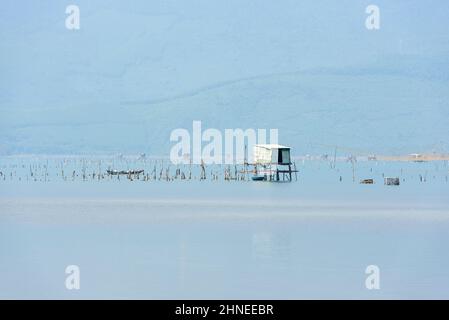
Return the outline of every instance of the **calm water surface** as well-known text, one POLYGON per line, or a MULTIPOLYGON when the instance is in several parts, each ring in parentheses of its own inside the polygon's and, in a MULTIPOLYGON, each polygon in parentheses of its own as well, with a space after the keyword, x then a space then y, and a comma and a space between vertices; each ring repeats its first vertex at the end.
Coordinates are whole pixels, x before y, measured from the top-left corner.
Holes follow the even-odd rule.
POLYGON ((274 299, 319 298, 449 298, 449 258, 446 247, 449 242, 449 200, 447 163, 357 163, 356 184, 352 180, 353 171, 350 164, 342 163, 332 170, 326 162, 303 162, 300 167, 299 182, 278 184, 249 182, 199 181, 132 181, 30 181, 11 178, 9 163, 4 160, 2 170, 8 179, 0 180, 0 298, 210 298, 274 299), (81 289, 68 291, 65 287, 65 266, 77 264, 81 271, 81 289), (365 286, 365 267, 373 264, 379 266, 381 290, 367 290, 365 286), (401 187, 389 187, 382 185, 382 175, 401 176, 401 187), (358 185, 358 179, 375 177, 376 185, 358 185), (425 182, 420 181, 420 175, 427 177, 425 182))

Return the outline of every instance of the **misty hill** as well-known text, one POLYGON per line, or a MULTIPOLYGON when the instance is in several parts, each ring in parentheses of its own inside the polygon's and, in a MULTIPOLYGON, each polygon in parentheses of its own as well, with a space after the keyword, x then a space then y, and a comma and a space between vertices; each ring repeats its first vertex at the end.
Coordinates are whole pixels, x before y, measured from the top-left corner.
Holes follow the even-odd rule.
POLYGON ((69 31, 64 27, 65 6, 55 1, 17 7, 14 1, 6 1, 0 14, 0 154, 33 153, 144 153, 155 155, 168 155, 170 131, 177 128, 191 129, 193 120, 201 120, 204 128, 279 128, 280 143, 292 146, 295 154, 333 152, 334 145, 367 153, 399 153, 447 151, 449 104, 449 42, 446 3, 431 8, 422 2, 415 2, 412 10, 391 1, 378 1, 382 13, 382 28, 375 32, 367 31, 364 25, 366 3, 362 1, 329 2, 325 5, 310 1, 299 5, 296 0, 276 3, 266 1, 239 1, 213 2, 199 0, 192 3, 181 1, 137 1, 130 4, 105 1, 78 1, 81 13, 81 30, 69 31))

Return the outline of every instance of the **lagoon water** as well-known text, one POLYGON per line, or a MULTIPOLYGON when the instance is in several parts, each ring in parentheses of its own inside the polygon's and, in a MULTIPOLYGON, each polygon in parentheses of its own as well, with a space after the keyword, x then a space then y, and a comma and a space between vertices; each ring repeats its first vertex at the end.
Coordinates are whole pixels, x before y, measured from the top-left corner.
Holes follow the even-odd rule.
POLYGON ((250 299, 347 298, 352 299, 449 298, 449 255, 446 247, 449 242, 449 167, 447 162, 418 163, 357 162, 354 183, 352 167, 348 162, 338 162, 333 170, 327 161, 305 161, 299 164, 298 182, 276 183, 244 181, 136 181, 120 180, 64 181, 53 174, 48 181, 17 179, 22 173, 14 171, 30 159, 1 159, 1 170, 4 176, 0 181, 0 298, 46 298, 76 299, 80 298, 219 299, 250 299), (78 265, 81 273, 81 290, 67 290, 65 286, 65 268, 69 265, 78 265), (376 264, 380 270, 380 290, 367 290, 365 268, 376 264), (401 177, 401 185, 397 187, 383 185, 383 175, 401 177), (365 178, 375 178, 375 185, 362 185, 357 182, 365 178))

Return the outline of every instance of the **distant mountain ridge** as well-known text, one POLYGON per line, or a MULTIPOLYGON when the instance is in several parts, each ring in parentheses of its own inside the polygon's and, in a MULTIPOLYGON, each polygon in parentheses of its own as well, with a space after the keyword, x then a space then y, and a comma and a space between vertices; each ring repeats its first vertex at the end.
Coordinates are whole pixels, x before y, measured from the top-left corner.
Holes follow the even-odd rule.
POLYGON ((55 1, 35 2, 19 5, 14 0, 4 0, 0 13, 0 154, 92 154, 143 153, 160 156, 168 155, 171 147, 170 132, 177 128, 191 128, 193 120, 201 120, 205 128, 278 128, 280 143, 290 145, 296 155, 332 153, 336 146, 364 153, 397 154, 439 152, 448 152, 449 84, 449 2, 440 0, 431 6, 421 1, 399 2, 380 0, 376 3, 381 9, 381 29, 371 32, 364 27, 366 2, 362 0, 346 0, 323 3, 315 1, 226 1, 136 0, 131 3, 78 0, 82 25, 77 32, 65 29, 65 5, 55 1))
POLYGON ((187 93, 150 101, 142 101, 111 104, 98 104, 85 102, 64 112, 58 107, 31 109, 25 114, 15 116, 13 109, 9 115, 15 119, 13 124, 7 123, 1 127, 4 132, 0 140, 4 153, 140 153, 163 155, 168 154, 171 144, 169 138, 171 130, 178 128, 191 129, 193 120, 201 120, 204 128, 216 128, 222 130, 229 128, 275 128, 279 130, 280 142, 291 146, 300 154, 332 151, 331 145, 364 150, 368 153, 400 154, 411 152, 444 151, 448 144, 444 140, 448 135, 447 120, 448 110, 447 103, 449 96, 446 83, 391 75, 318 75, 291 73, 230 81, 187 93))

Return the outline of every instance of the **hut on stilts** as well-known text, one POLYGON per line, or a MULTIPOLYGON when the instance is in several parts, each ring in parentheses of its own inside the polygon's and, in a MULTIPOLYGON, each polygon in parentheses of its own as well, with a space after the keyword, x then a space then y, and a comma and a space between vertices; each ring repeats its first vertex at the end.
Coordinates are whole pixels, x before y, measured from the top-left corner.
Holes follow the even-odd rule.
POLYGON ((291 182, 293 172, 295 175, 295 179, 297 180, 297 171, 295 163, 291 161, 290 152, 290 147, 277 144, 255 144, 253 151, 253 156, 254 164, 248 164, 254 166, 252 180, 257 181, 270 181, 277 182, 284 181, 291 182))

